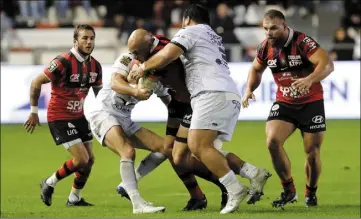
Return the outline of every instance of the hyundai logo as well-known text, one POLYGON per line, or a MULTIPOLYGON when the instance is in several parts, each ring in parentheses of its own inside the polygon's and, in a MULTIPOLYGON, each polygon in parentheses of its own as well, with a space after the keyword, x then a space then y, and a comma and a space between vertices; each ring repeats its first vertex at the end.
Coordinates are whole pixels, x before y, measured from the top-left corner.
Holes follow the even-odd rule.
POLYGON ((318 115, 314 117, 313 116, 312 121, 313 123, 317 123, 318 124, 323 122, 324 121, 324 117, 320 115, 318 115))

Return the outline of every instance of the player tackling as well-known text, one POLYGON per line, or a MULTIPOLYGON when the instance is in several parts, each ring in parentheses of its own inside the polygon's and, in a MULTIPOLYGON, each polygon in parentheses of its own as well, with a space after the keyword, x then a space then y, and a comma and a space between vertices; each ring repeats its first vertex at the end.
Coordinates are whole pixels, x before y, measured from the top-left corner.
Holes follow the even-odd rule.
POLYGON ((316 197, 317 184, 321 171, 320 148, 324 138, 324 134, 326 130, 325 115, 322 86, 320 82, 324 79, 334 70, 333 63, 325 50, 321 48, 317 42, 305 34, 292 29, 285 24, 285 17, 280 11, 274 10, 269 10, 264 16, 263 25, 267 38, 259 46, 256 57, 249 72, 246 90, 242 102, 243 107, 248 107, 249 104, 248 100, 255 98, 253 92, 260 85, 262 74, 268 66, 271 70, 277 87, 276 100, 271 108, 266 125, 266 130, 267 144, 272 160, 275 169, 280 179, 283 187, 283 191, 278 199, 271 204, 275 207, 279 207, 283 208, 286 204, 291 203, 297 200, 297 194, 291 172, 291 164, 283 146, 288 137, 298 128, 301 132, 303 139, 304 150, 306 154, 305 170, 306 176, 305 205, 308 207, 317 205, 317 195, 316 197))

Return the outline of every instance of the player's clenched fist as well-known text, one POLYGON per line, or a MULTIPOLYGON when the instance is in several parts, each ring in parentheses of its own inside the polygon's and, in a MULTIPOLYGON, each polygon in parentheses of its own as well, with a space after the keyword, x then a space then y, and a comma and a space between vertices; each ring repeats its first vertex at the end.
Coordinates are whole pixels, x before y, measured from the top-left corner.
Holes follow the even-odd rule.
POLYGON ((242 106, 243 108, 247 108, 249 105, 249 104, 248 100, 250 99, 255 100, 255 95, 250 90, 246 90, 244 95, 242 99, 242 106))
POLYGON ((139 86, 136 90, 135 97, 139 100, 145 100, 149 99, 150 95, 151 97, 152 92, 150 90, 143 88, 139 88, 139 86))
POLYGON ((29 116, 28 120, 24 123, 24 127, 27 132, 33 133, 33 132, 35 129, 36 125, 40 126, 40 124, 38 114, 34 113, 31 113, 29 116))

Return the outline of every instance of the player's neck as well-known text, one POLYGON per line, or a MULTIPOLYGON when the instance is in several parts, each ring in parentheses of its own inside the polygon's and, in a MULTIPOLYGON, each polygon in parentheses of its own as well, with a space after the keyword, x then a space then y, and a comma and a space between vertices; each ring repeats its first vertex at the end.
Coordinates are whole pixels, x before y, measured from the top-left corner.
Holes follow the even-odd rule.
POLYGON ((75 48, 76 52, 84 59, 84 62, 87 62, 89 59, 90 55, 87 55, 83 53, 77 48, 75 48))

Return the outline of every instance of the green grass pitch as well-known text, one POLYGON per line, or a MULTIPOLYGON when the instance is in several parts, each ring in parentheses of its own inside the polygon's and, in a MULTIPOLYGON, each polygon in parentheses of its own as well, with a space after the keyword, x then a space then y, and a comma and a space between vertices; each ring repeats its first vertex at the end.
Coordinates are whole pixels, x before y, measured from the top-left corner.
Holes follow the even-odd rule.
MULTIPOLYGON (((71 188, 73 177, 69 177, 58 183, 53 198, 53 205, 49 208, 41 202, 39 192, 39 181, 51 174, 70 156, 61 146, 55 147, 46 124, 36 130, 32 135, 25 133, 21 125, 1 125, 1 217, 41 217, 52 218, 87 217, 118 218, 123 217, 168 218, 178 218, 182 217, 193 218, 206 218, 229 217, 237 218, 266 217, 277 217, 292 218, 296 217, 349 218, 360 218, 360 120, 334 120, 327 123, 328 129, 321 152, 323 167, 318 189, 319 207, 307 209, 304 205, 304 153, 300 133, 296 131, 287 142, 285 146, 292 163, 292 169, 299 198, 297 203, 286 206, 284 211, 272 208, 270 202, 280 194, 281 189, 279 180, 273 168, 265 142, 265 122, 242 121, 238 123, 232 142, 225 144, 224 149, 234 152, 243 159, 258 166, 268 168, 273 174, 264 190, 265 194, 262 200, 255 205, 249 206, 245 203, 241 204, 239 211, 233 214, 224 216, 219 214, 220 200, 220 193, 217 187, 199 178, 199 182, 208 199, 208 206, 206 210, 198 212, 185 213, 181 211, 189 197, 185 188, 171 168, 168 162, 163 163, 160 167, 140 181, 139 186, 142 196, 147 200, 159 205, 163 205, 167 208, 165 213, 135 216, 132 214, 130 201, 116 195, 115 188, 120 181, 119 170, 119 158, 105 148, 102 148, 94 139, 94 149, 96 160, 91 176, 82 194, 85 199, 97 206, 89 208, 67 208, 65 204, 71 188)), ((163 136, 165 123, 143 123, 144 127, 148 128, 163 136)), ((137 163, 149 152, 137 150, 137 163)), ((244 179, 240 180, 245 183, 250 184, 244 179)))

